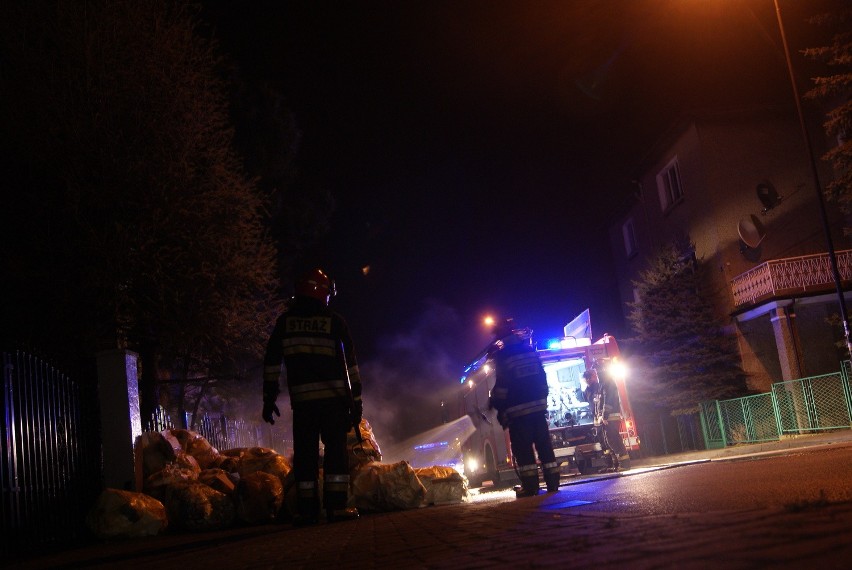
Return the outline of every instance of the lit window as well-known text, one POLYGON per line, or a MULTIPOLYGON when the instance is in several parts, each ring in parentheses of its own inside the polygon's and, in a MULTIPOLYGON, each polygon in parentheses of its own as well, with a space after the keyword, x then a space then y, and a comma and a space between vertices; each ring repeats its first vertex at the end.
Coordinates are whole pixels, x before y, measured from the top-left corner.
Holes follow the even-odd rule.
POLYGON ((623 223, 622 231, 625 249, 626 254, 628 258, 631 257, 637 253, 637 246, 634 222, 632 218, 623 223))
POLYGON ((677 158, 674 158, 657 176, 657 184, 661 207, 663 212, 667 211, 682 200, 683 196, 683 191, 680 178, 677 158))

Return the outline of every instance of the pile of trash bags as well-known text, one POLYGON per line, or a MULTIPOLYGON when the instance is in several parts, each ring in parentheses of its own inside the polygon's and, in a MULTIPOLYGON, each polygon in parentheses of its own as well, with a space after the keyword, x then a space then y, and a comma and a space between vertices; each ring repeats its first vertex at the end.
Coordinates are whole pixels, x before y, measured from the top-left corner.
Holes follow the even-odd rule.
MULTIPOLYGON (((219 451, 197 432, 181 429, 172 429, 159 432, 147 432, 137 438, 135 445, 138 492, 109 488, 103 491, 86 517, 87 527, 99 538, 152 536, 169 529, 196 532, 218 530, 238 525, 254 525, 291 519, 296 513, 296 487, 291 460, 270 449, 260 447, 240 448, 219 451)), ((467 479, 452 467, 436 466, 415 469, 405 461, 389 464, 383 463, 380 449, 368 420, 362 419, 360 426, 361 442, 352 429, 348 441, 351 488, 349 505, 367 513, 418 508, 430 505, 465 502, 469 500, 467 479)), ((322 472, 320 468, 320 495, 322 495, 322 472)))

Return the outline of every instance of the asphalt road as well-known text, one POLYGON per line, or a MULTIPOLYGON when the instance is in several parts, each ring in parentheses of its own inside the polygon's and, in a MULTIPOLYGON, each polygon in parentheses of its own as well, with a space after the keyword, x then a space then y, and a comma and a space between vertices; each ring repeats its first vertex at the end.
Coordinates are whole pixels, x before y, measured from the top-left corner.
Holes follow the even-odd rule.
MULTIPOLYGON (((662 465, 630 470, 622 473, 591 476, 573 476, 562 480, 561 495, 580 511, 651 515, 657 515, 737 509, 784 508, 820 503, 852 501, 852 445, 790 450, 770 455, 755 455, 713 460, 699 460, 672 465, 662 465)), ((472 490, 474 502, 497 503, 516 499, 508 488, 483 488, 472 490)))
POLYGON ((655 470, 627 476, 564 486, 563 491, 573 499, 591 503, 577 508, 583 510, 654 515, 723 510, 733 510, 767 508, 792 508, 798 505, 852 501, 852 446, 798 450, 781 455, 744 457, 734 459, 699 462, 672 469, 655 470))

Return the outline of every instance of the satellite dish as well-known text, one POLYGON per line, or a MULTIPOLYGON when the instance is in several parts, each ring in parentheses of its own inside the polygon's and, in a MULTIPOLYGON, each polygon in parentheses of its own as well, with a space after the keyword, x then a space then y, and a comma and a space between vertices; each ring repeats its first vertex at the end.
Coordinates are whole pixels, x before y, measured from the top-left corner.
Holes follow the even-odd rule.
POLYGON ((766 233, 765 229, 757 217, 753 215, 740 219, 738 226, 738 233, 741 239, 748 247, 753 249, 758 247, 765 237, 766 233))
POLYGON ((770 182, 764 182, 756 185, 756 192, 758 198, 764 206, 763 213, 765 213, 778 205, 782 198, 778 193, 770 182))

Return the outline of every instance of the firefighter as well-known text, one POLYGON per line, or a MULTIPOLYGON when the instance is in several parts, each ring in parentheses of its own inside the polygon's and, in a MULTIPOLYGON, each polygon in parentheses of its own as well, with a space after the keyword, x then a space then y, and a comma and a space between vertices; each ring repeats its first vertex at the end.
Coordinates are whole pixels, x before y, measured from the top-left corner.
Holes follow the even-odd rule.
POLYGON ((323 461, 323 500, 328 522, 358 517, 357 509, 347 507, 350 476, 346 443, 349 429, 360 424, 362 414, 361 383, 356 357, 347 324, 343 317, 328 307, 329 300, 336 292, 334 284, 322 269, 313 269, 295 280, 295 295, 277 321, 268 343, 264 360, 263 405, 262 417, 267 423, 274 424, 274 415, 281 416, 275 402, 279 391, 279 378, 283 361, 293 417, 294 471, 297 487, 297 515, 294 521, 298 526, 319 522, 320 504, 318 490, 319 440, 326 446, 323 461))
POLYGON ((620 459, 627 454, 620 432, 620 401, 616 386, 613 380, 604 374, 602 379, 596 368, 591 367, 582 374, 587 383, 587 387, 584 392, 584 398, 591 406, 595 407, 594 414, 595 418, 600 418, 602 426, 602 445, 611 457, 612 469, 616 471, 620 468, 620 459))
POLYGON ((540 491, 536 453, 540 462, 548 492, 558 491, 560 474, 553 450, 546 416, 548 391, 545 373, 535 348, 513 331, 511 319, 496 323, 494 330, 495 339, 492 354, 496 378, 490 401, 491 407, 497 410, 499 423, 504 429, 508 429, 512 451, 522 485, 516 491, 517 497, 536 496, 540 491))

